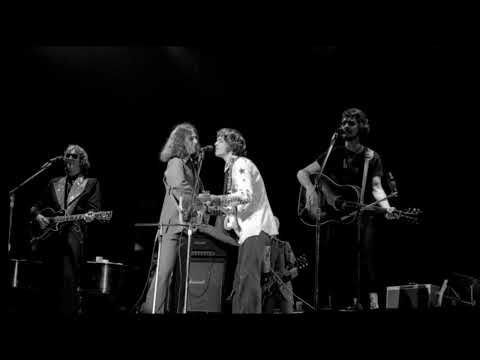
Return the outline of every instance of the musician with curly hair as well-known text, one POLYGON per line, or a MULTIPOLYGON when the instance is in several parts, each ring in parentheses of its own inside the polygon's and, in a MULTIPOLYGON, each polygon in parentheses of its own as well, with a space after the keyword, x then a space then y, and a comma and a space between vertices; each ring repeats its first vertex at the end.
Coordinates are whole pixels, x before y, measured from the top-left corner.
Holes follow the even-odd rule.
POLYGON ((191 123, 183 123, 175 126, 171 132, 160 154, 160 161, 168 163, 163 178, 165 194, 159 222, 162 226, 157 233, 157 243, 160 247, 160 258, 155 260, 155 267, 151 269, 152 276, 146 298, 141 308, 141 313, 165 313, 167 309, 167 292, 170 285, 170 281, 177 257, 177 251, 179 247, 185 240, 185 233, 186 227, 177 225, 181 222, 179 210, 181 203, 187 204, 193 193, 201 190, 202 185, 197 173, 198 169, 194 160, 194 155, 199 151, 199 139, 197 130, 191 123), (157 282, 155 286, 156 266, 159 265, 157 282))
MULTIPOLYGON (((324 260, 322 264, 329 262, 328 269, 323 269, 322 277, 326 277, 323 282, 328 291, 329 300, 325 300, 323 305, 344 308, 350 302, 349 298, 353 300, 350 304, 361 309, 359 294, 356 293, 362 283, 361 290, 365 289, 368 296, 368 309, 378 309, 378 292, 374 268, 373 253, 373 243, 377 218, 374 212, 363 211, 359 224, 356 220, 349 224, 345 224, 332 222, 323 227, 322 243, 325 251, 322 255, 324 260), (357 251, 358 229, 357 225, 361 227, 361 241, 360 245, 361 263, 360 272, 362 276, 361 283, 357 282, 357 251)), ((339 141, 343 144, 333 147, 323 172, 333 183, 344 186, 355 186, 360 189, 358 198, 352 200, 358 204, 362 199, 364 204, 379 201, 378 205, 385 210, 385 216, 389 219, 393 218, 392 214, 395 209, 391 207, 382 186, 382 178, 384 174, 382 160, 379 154, 364 145, 370 130, 369 120, 362 110, 355 108, 350 108, 343 112, 341 117, 339 141)), ((324 192, 317 190, 312 180, 313 176, 318 173, 328 152, 324 152, 318 159, 297 173, 298 182, 306 189, 306 207, 314 214, 318 207, 322 208, 321 201, 325 205, 328 201, 328 194, 332 187, 326 179, 321 179, 318 184, 322 184, 324 192)))
POLYGON ((79 305, 79 295, 77 291, 79 286, 80 269, 83 256, 84 244, 87 238, 87 223, 91 222, 94 218, 93 212, 99 211, 101 207, 101 196, 99 182, 96 178, 87 177, 90 166, 88 154, 80 145, 72 144, 67 146, 64 155, 65 176, 52 179, 41 195, 31 208, 31 213, 36 224, 48 235, 35 243, 35 250, 44 259, 45 271, 45 280, 46 304, 50 310, 63 316, 72 317, 78 315, 79 305), (45 209, 57 214, 61 212, 66 215, 87 214, 79 221, 61 223, 58 231, 51 232, 47 231, 51 221, 45 214, 45 209))

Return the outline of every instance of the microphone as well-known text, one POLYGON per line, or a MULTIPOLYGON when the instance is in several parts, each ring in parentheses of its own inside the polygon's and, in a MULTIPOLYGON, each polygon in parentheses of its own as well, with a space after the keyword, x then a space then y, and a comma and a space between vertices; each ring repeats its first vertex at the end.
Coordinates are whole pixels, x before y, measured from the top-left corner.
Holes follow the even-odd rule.
POLYGON ((345 133, 345 129, 341 126, 339 126, 335 131, 336 133, 340 135, 344 133, 345 133))
POLYGON ((199 149, 199 152, 203 153, 208 152, 213 152, 214 150, 214 146, 212 145, 209 145, 205 146, 199 149))
POLYGON ((58 161, 62 161, 64 160, 64 156, 57 156, 48 160, 49 163, 53 163, 58 161))
POLYGON ((388 183, 391 191, 398 194, 397 185, 396 187, 396 182, 391 172, 389 172, 387 173, 388 183))
POLYGON ((49 167, 53 164, 57 162, 65 160, 63 156, 57 156, 50 159, 44 164, 42 165, 42 169, 48 167, 49 167))

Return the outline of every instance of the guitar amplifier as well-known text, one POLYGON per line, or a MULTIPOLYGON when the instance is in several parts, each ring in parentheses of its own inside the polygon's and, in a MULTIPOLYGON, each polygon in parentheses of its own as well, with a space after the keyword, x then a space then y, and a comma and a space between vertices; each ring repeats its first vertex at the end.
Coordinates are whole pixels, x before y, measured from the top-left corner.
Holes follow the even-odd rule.
MULTIPOLYGON (((187 312, 201 312, 220 313, 224 311, 224 300, 226 296, 225 275, 226 277, 226 259, 221 257, 208 258, 192 257, 190 264, 190 272, 188 289, 187 312)), ((169 312, 177 313, 181 313, 183 308, 185 289, 185 267, 180 264, 175 265, 174 277, 172 280, 172 287, 168 302, 169 304, 169 312)))
POLYGON ((428 284, 408 284, 410 285, 392 286, 386 288, 386 309, 426 309, 438 306, 437 297, 440 289, 439 286, 428 284))
POLYGON ((227 246, 231 246, 214 239, 207 235, 195 233, 191 238, 191 257, 227 257, 227 246))
MULTIPOLYGON (((237 251, 237 249, 211 237, 200 233, 194 233, 191 238, 190 269, 187 309, 188 312, 201 312, 220 313, 226 311, 226 306, 225 299, 228 295, 233 280, 235 261, 232 251, 237 251)), ((169 305, 169 312, 180 313, 183 308, 187 252, 186 251, 186 242, 183 242, 179 251, 179 259, 176 263, 174 271, 168 303, 169 305)))

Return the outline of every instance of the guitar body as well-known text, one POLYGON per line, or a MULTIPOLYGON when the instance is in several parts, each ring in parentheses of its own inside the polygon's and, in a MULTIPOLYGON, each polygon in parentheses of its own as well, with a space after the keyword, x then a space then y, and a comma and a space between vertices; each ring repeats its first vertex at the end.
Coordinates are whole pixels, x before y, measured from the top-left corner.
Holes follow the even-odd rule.
MULTIPOLYGON (((40 241, 44 241, 42 240, 48 239, 58 234, 60 230, 64 228, 66 224, 51 220, 51 222, 45 229, 41 229, 39 225, 36 221, 33 221, 32 232, 32 236, 31 240, 32 245, 36 245, 40 241)), ((56 217, 60 217, 65 216, 65 211, 63 210, 56 211, 51 208, 46 208, 42 210, 39 213, 48 218, 53 219, 56 217)))
POLYGON ((292 280, 295 276, 294 274, 308 267, 308 261, 306 255, 301 255, 296 261, 295 265, 292 269, 288 270, 288 273, 282 276, 282 275, 272 271, 268 273, 264 274, 262 281, 262 296, 266 298, 278 291, 282 294, 284 298, 288 299, 291 293, 291 289, 287 285, 288 282, 292 280))
POLYGON ((197 198, 193 202, 191 197, 180 197, 178 206, 179 214, 179 223, 186 225, 190 224, 194 226, 202 224, 208 224, 210 220, 210 216, 216 214, 216 211, 212 211, 209 207, 197 198))
POLYGON ((360 187, 352 185, 340 185, 336 183, 326 175, 321 175, 317 182, 317 194, 320 201, 312 207, 308 207, 305 188, 301 185, 298 206, 298 213, 303 222, 311 226, 315 226, 318 219, 320 226, 331 222, 341 222, 347 224, 355 221, 355 215, 349 216, 355 209, 355 205, 359 203, 360 199, 360 187))
POLYGON ((224 222, 224 226, 225 230, 233 230, 238 233, 240 232, 240 226, 238 222, 237 210, 237 206, 230 206, 225 208, 224 207, 225 217, 224 222))
POLYGON ((205 214, 218 215, 224 215, 224 221, 223 223, 224 229, 228 231, 233 230, 237 233, 241 232, 240 231, 240 225, 238 221, 238 213, 237 204, 231 204, 231 202, 223 202, 218 200, 212 200, 209 192, 200 193, 198 199, 199 205, 196 206, 202 207, 206 210, 203 210, 205 214))

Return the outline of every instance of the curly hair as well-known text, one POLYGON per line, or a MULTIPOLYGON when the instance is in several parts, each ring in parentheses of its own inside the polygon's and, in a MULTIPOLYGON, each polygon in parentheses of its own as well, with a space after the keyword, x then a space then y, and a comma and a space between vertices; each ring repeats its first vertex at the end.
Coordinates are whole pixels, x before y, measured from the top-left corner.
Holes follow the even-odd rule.
POLYGON ((370 131, 370 127, 369 120, 366 115, 363 111, 357 108, 349 108, 342 113, 342 119, 355 120, 359 126, 359 136, 361 139, 365 139, 368 135, 370 131))
POLYGON ((185 141, 187 137, 194 134, 198 134, 197 129, 191 124, 187 122, 176 125, 171 132, 160 154, 160 160, 164 162, 168 162, 171 158, 175 157, 184 158, 188 156, 187 150, 185 146, 185 141))
POLYGON ((244 138, 241 133, 237 130, 229 128, 223 128, 217 131, 217 138, 222 137, 229 146, 233 154, 239 156, 247 156, 246 146, 246 142, 244 138))
POLYGON ((84 148, 76 144, 69 144, 66 149, 64 153, 64 157, 69 151, 75 150, 75 153, 79 154, 80 168, 81 173, 85 176, 87 176, 88 172, 91 167, 91 166, 88 155, 84 148))

